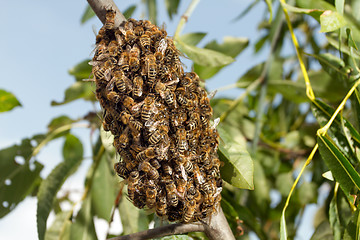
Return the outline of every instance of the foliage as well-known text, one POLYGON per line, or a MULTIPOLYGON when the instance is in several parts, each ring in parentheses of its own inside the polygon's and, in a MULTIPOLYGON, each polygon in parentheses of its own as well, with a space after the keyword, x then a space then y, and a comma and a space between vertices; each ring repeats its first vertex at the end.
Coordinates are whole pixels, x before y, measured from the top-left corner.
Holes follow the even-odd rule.
MULTIPOLYGON (((267 59, 260 63, 249 66, 249 70, 241 76, 234 71, 233 76, 238 79, 232 87, 246 90, 235 99, 220 97, 211 100, 215 118, 219 117, 221 121, 218 127, 221 138, 219 156, 223 163, 221 173, 225 181, 221 204, 228 221, 237 239, 247 239, 250 232, 255 233, 259 239, 281 239, 294 238, 299 232, 299 221, 304 221, 304 212, 310 204, 318 203, 318 212, 314 218, 314 231, 311 239, 359 239, 360 220, 358 195, 360 187, 359 162, 360 132, 360 104, 359 83, 360 71, 358 67, 360 35, 359 17, 354 10, 360 4, 359 0, 346 1, 298 0, 290 4, 282 0, 280 6, 270 0, 254 2, 234 17, 235 21, 241 19, 258 4, 266 4, 269 15, 264 14, 259 23, 259 29, 263 34, 254 45, 255 54, 263 54, 263 49, 270 50, 267 59), (295 50, 286 49, 286 40, 292 41, 295 50), (320 201, 320 196, 326 196, 324 201, 320 201)), ((115 211, 119 211, 124 235, 146 229, 152 221, 160 223, 155 216, 133 206, 129 201, 112 167, 117 158, 112 147, 110 137, 101 129, 100 112, 94 113, 89 110, 89 114, 76 120, 61 115, 50 122, 47 133, 23 139, 21 144, 0 150, 0 217, 4 217, 27 196, 38 196, 37 216, 39 239, 96 239, 94 215, 112 224, 115 211), (56 195, 63 184, 77 169, 83 158, 83 144, 70 132, 80 121, 86 121, 91 132, 98 128, 99 136, 93 147, 92 163, 85 181, 85 190, 82 196, 80 211, 74 212, 75 202, 72 208, 63 207, 60 203, 69 202, 68 198, 56 195), (40 176, 43 165, 36 160, 36 155, 42 147, 57 138, 64 138, 63 161, 43 180, 40 176), (48 215, 53 209, 56 214, 51 226, 46 226, 48 215)), ((181 21, 174 38, 177 47, 192 61, 194 69, 203 80, 210 79, 234 62, 249 45, 248 39, 236 36, 225 36, 222 42, 210 41, 203 47, 196 46, 207 34, 200 32, 181 34, 185 23, 181 21)), ((76 80, 66 91, 63 102, 51 102, 53 106, 69 103, 78 99, 95 102, 93 83, 81 81, 91 75, 91 68, 86 59, 68 71, 76 80)), ((165 1, 166 9, 158 9, 157 0, 142 1, 148 18, 155 22, 158 18, 158 11, 166 11, 171 20, 180 15, 178 8, 184 1, 165 1)), ((0 90, 0 112, 9 111, 20 104, 16 97, 4 90, 0 90)), ((189 234, 189 236, 171 236, 163 239, 203 239, 203 235, 189 234)), ((83 24, 95 15, 88 6, 80 20, 83 24)), ((130 17, 139 5, 132 5, 123 10, 126 17, 130 17)))

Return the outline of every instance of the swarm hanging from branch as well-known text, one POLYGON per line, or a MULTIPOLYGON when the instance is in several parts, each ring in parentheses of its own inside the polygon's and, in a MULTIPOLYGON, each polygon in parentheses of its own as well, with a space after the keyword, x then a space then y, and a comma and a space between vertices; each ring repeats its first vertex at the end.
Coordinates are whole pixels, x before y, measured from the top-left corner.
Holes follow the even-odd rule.
POLYGON ((137 21, 132 18, 115 28, 116 11, 107 10, 105 23, 96 38, 96 50, 92 63, 96 86, 96 95, 104 111, 103 128, 114 135, 114 145, 122 160, 115 165, 115 169, 119 176, 127 180, 129 198, 138 209, 145 207, 154 211, 159 216, 170 221, 187 222, 197 221, 211 216, 217 209, 221 196, 222 182, 219 169, 220 163, 216 152, 219 138, 215 125, 211 126, 212 111, 206 91, 199 86, 199 78, 195 72, 185 72, 179 58, 180 53, 165 31, 145 20, 137 21))

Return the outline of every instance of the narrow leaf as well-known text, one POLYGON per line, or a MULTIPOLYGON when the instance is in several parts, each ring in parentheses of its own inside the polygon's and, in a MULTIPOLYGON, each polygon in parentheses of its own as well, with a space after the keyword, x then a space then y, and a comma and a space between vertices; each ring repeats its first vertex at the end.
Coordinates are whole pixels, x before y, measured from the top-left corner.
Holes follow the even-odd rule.
POLYGON ((91 209, 91 198, 87 197, 83 202, 80 210, 77 216, 76 217, 75 221, 71 226, 71 239, 82 240, 96 240, 97 238, 94 223, 92 214, 91 209))
POLYGON ((246 149, 246 142, 244 138, 239 130, 230 126, 226 125, 220 125, 218 128, 219 133, 224 143, 220 144, 218 153, 221 161, 224 162, 224 166, 221 169, 221 175, 223 179, 232 185, 239 188, 250 189, 252 190, 254 187, 253 179, 254 167, 253 162, 249 154, 246 149))
POLYGON ((82 99, 90 101, 96 101, 94 93, 95 92, 95 88, 94 84, 87 82, 76 82, 66 90, 64 99, 62 102, 52 101, 51 104, 52 106, 56 106, 65 104, 82 98, 82 99))
POLYGON ((211 66, 209 67, 223 66, 229 64, 235 60, 232 57, 228 56, 216 51, 200 48, 195 47, 178 40, 179 41, 175 41, 175 44, 177 48, 188 56, 193 62, 203 66, 211 66))
POLYGON ((75 171, 80 164, 83 157, 83 148, 81 142, 74 136, 69 134, 66 138, 63 149, 64 161, 55 167, 46 179, 41 183, 39 190, 37 197, 38 197, 37 212, 37 219, 38 235, 40 240, 44 239, 46 228, 46 222, 50 212, 52 208, 53 202, 55 198, 57 193, 69 175, 75 171))
POLYGON ((146 0, 146 2, 148 13, 149 20, 154 24, 157 25, 157 10, 156 5, 157 7, 156 0, 146 0))
POLYGON ((320 153, 323 159, 331 171, 336 181, 339 182, 340 186, 345 193, 349 193, 353 191, 354 184, 360 190, 360 177, 359 175, 349 161, 330 140, 326 137, 318 136, 318 141, 320 153))
POLYGON ((128 7, 123 13, 124 17, 127 19, 131 17, 136 9, 136 5, 132 5, 128 7))
POLYGON ((170 20, 172 20, 173 15, 177 13, 180 0, 165 0, 165 3, 167 10, 170 20))
POLYGON ((64 211, 66 212, 61 212, 56 215, 53 223, 47 231, 46 230, 45 236, 45 240, 61 240, 70 239, 70 228, 72 223, 71 219, 72 213, 72 211, 64 211))
POLYGON ((69 69, 68 73, 76 78, 77 81, 81 81, 84 79, 88 79, 90 76, 92 72, 92 67, 93 66, 89 65, 90 59, 85 59, 85 60, 79 63, 70 69, 69 69))
POLYGON ((273 14, 272 7, 272 0, 265 0, 266 4, 267 4, 270 16, 269 17, 269 23, 273 22, 272 21, 273 14))
POLYGON ((184 42, 186 44, 196 46, 206 35, 206 33, 196 32, 194 33, 190 33, 184 34, 179 37, 180 41, 184 42))
POLYGON ((13 94, 2 89, 0 89, 0 113, 3 112, 9 111, 13 109, 13 108, 17 106, 21 106, 21 104, 13 94))
POLYGON ((91 5, 87 5, 87 6, 82 16, 81 20, 81 24, 83 24, 93 17, 95 16, 95 14, 91 7, 89 6, 91 5))

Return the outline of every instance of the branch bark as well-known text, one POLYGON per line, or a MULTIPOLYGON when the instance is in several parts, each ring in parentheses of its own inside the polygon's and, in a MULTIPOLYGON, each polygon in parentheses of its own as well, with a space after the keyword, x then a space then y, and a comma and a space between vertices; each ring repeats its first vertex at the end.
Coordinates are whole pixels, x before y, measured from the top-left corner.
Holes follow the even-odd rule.
POLYGON ((118 27, 122 22, 126 21, 126 19, 122 13, 120 11, 113 1, 114 0, 87 0, 87 1, 97 16, 104 25, 106 18, 106 11, 109 10, 113 10, 116 12, 115 21, 115 27, 118 27))

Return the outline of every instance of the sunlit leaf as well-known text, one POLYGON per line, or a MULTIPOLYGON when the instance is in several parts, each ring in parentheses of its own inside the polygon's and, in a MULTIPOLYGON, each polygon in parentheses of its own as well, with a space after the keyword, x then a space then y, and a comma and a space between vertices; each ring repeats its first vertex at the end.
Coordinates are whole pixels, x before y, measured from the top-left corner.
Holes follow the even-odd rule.
POLYGON ((206 33, 198 32, 194 32, 196 33, 190 33, 184 34, 179 37, 179 40, 185 43, 186 44, 196 46, 206 35, 206 33))
POLYGON ((283 196, 287 196, 289 193, 293 185, 294 181, 293 177, 291 172, 286 172, 288 173, 282 173, 277 176, 276 181, 276 188, 283 196))
POLYGON ((306 14, 311 16, 315 18, 315 19, 319 21, 320 20, 320 16, 324 11, 325 10, 317 9, 316 9, 315 5, 313 9, 301 8, 295 7, 288 4, 282 1, 280 1, 281 5, 290 12, 306 14))
POLYGON ((64 211, 66 212, 61 212, 56 215, 55 218, 54 222, 52 224, 47 230, 45 234, 45 240, 61 240, 70 239, 70 230, 72 222, 71 220, 72 212, 73 211, 64 211))
POLYGON ((329 32, 334 31, 346 25, 346 21, 343 17, 342 15, 341 15, 337 12, 329 10, 328 10, 321 14, 320 19, 321 28, 320 32, 329 32))
POLYGON ((218 153, 221 161, 224 162, 224 166, 221 169, 221 175, 223 179, 232 185, 239 188, 250 189, 254 189, 253 177, 254 171, 254 167, 253 162, 249 154, 246 149, 246 142, 244 138, 239 130, 230 126, 223 124, 218 125, 218 130, 222 140, 223 140, 223 144, 220 144, 218 153))
POLYGON ((124 10, 123 14, 126 19, 130 18, 133 14, 136 9, 137 6, 136 5, 132 5, 130 6, 125 10, 124 10))
POLYGON ((92 60, 88 59, 85 59, 85 60, 79 63, 70 69, 69 69, 68 73, 76 78, 77 81, 81 81, 84 79, 89 79, 90 76, 92 72, 92 66, 88 63, 92 60))
POLYGON ((211 50, 197 47, 189 45, 181 41, 177 40, 175 43, 176 47, 181 51, 187 55, 193 62, 203 66, 207 66, 211 67, 222 66, 229 64, 235 60, 231 57, 216 51, 211 50))
POLYGON ((31 193, 34 188, 39 184, 41 180, 40 175, 43 165, 36 161, 29 161, 33 148, 31 144, 32 139, 23 139, 21 144, 12 146, 1 150, 0 151, 0 218, 2 218, 16 207, 27 195, 31 193))
POLYGON ((118 184, 118 178, 115 178, 114 171, 112 167, 112 163, 109 162, 106 154, 104 154, 96 170, 94 175, 91 194, 92 202, 92 207, 95 215, 108 221, 110 220, 112 207, 114 206, 116 195, 116 184, 118 184))
POLYGON ((334 143, 326 137, 318 136, 319 151, 323 159, 331 171, 336 181, 339 182, 340 186, 346 194, 347 193, 352 192, 355 185, 360 190, 360 175, 356 171, 349 161, 340 151, 334 144, 334 143))
POLYGON ((343 44, 339 45, 339 41, 336 39, 329 36, 326 36, 327 40, 331 46, 339 50, 341 50, 341 52, 353 57, 356 59, 360 59, 360 52, 358 50, 354 49, 353 48, 352 54, 349 47, 343 44))
POLYGON ((165 4, 167 9, 168 15, 170 19, 171 21, 173 16, 173 15, 177 13, 180 0, 165 0, 165 4))
POLYGON ((91 7, 89 6, 91 5, 87 5, 87 6, 84 13, 83 14, 81 18, 81 23, 83 24, 93 17, 95 16, 95 14, 91 7))
POLYGON ((50 212, 52 208, 53 202, 55 198, 57 193, 63 184, 66 179, 75 171, 80 164, 83 157, 83 149, 82 144, 79 139, 74 136, 69 134, 66 138, 63 148, 63 153, 64 161, 57 165, 48 176, 45 180, 43 180, 40 186, 38 194, 37 215, 37 219, 38 235, 40 240, 44 239, 46 228, 46 222, 50 212))
POLYGON ((341 239, 341 231, 340 218, 339 214, 337 196, 335 195, 332 199, 330 203, 329 210, 329 220, 333 233, 334 240, 335 239, 341 239))
POLYGON ((328 171, 324 173, 323 172, 322 176, 327 179, 331 181, 334 181, 334 178, 331 172, 332 171, 328 171))
POLYGON ((123 196, 120 202, 119 209, 122 225, 124 230, 123 234, 129 234, 148 229, 148 225, 149 223, 145 213, 144 210, 141 210, 136 207, 126 198, 127 194, 124 187, 123 196))
POLYGON ((13 108, 17 106, 21 106, 21 104, 13 94, 2 89, 0 89, 0 113, 3 112, 9 111, 13 109, 13 108))
POLYGON ((115 149, 113 145, 114 139, 114 135, 109 131, 104 131, 103 126, 101 126, 100 131, 100 135, 102 143, 105 148, 107 152, 114 153, 115 151, 115 149))
POLYGON ((252 4, 248 4, 250 5, 242 11, 233 21, 235 21, 239 20, 243 17, 255 7, 260 1, 259 0, 255 0, 250 3, 252 4))
MULTIPOLYGON (((237 37, 233 37, 227 36, 229 37, 224 37, 223 43, 219 44, 215 40, 208 43, 204 48, 205 49, 213 50, 220 53, 224 54, 233 58, 235 58, 248 46, 249 40, 246 38, 237 37)), ((220 71, 224 66, 218 66, 214 67, 208 66, 204 66, 204 64, 199 63, 195 63, 194 66, 194 71, 198 74, 201 79, 206 79, 210 78, 220 71)))
POLYGON ((330 225, 328 221, 324 221, 320 224, 319 224, 315 230, 315 231, 310 240, 329 239, 333 239, 333 233, 330 227, 330 225))
POLYGON ((84 240, 96 240, 97 238, 91 208, 91 199, 92 198, 88 197, 83 201, 81 208, 76 217, 75 221, 71 226, 71 239, 84 240))
POLYGON ((82 99, 90 101, 95 101, 95 94, 94 96, 95 89, 95 85, 89 82, 76 82, 68 88, 65 92, 65 97, 63 101, 62 102, 52 101, 51 104, 53 106, 62 105, 73 101, 78 99, 82 99))

